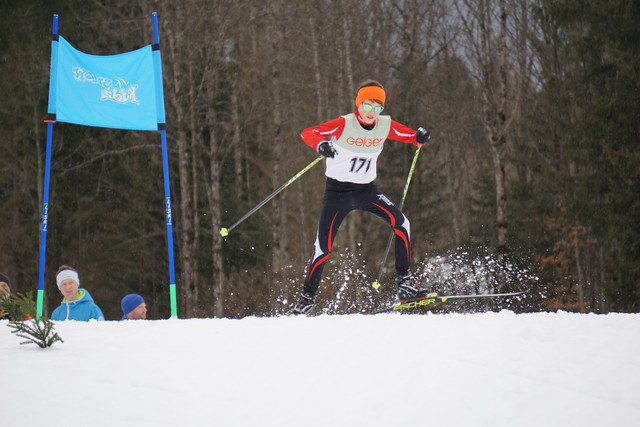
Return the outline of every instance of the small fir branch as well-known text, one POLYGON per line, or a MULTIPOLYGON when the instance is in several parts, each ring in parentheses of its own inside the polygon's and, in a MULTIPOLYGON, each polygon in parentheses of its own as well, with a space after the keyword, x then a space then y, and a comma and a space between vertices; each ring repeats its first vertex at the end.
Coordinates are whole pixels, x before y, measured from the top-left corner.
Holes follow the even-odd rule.
POLYGON ((36 312, 36 305, 32 292, 27 292, 26 295, 18 293, 10 294, 0 299, 0 310, 4 311, 10 320, 8 325, 12 330, 11 332, 26 340, 19 344, 28 344, 33 343, 42 348, 51 347, 56 341, 64 342, 54 330, 54 323, 45 317, 38 319, 34 319, 36 312))
POLYGON ((8 325, 10 328, 15 329, 11 332, 18 336, 27 340, 22 342, 20 344, 36 343, 41 348, 51 347, 56 341, 64 342, 58 334, 54 330, 54 323, 50 320, 44 317, 42 317, 37 320, 33 319, 24 321, 10 321, 8 325))

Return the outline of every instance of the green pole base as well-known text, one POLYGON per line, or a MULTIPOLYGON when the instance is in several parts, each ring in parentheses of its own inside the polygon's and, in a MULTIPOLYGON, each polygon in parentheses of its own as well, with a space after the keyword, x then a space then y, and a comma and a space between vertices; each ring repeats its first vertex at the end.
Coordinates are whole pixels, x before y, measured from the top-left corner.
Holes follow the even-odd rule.
POLYGON ((372 283, 372 287, 377 290, 378 289, 380 288, 381 284, 377 281, 376 281, 372 283))
POLYGON ((44 290, 42 289, 38 289, 37 294, 37 307, 36 320, 40 320, 42 316, 43 312, 43 306, 44 290))
POLYGON ((177 318, 177 306, 176 289, 176 285, 174 284, 170 284, 170 292, 171 312, 171 317, 173 318, 177 318))

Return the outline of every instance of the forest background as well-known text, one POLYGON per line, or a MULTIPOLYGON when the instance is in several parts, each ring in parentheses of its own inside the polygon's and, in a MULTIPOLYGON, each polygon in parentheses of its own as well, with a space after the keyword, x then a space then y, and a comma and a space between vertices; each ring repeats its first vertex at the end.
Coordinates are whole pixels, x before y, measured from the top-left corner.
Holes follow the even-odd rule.
MULTIPOLYGON (((324 187, 323 166, 316 166, 224 238, 219 233, 318 156, 299 139, 300 130, 352 111, 356 87, 369 77, 384 83, 388 95, 385 113, 414 129, 421 125, 431 130, 432 141, 422 149, 403 209, 411 220, 414 264, 419 271, 429 259, 493 260, 531 273, 527 285, 531 291, 519 310, 621 311, 636 312, 640 309, 640 51, 640 1, 623 0, 580 1, 520 0, 326 0, 290 1, 0 0, 0 162, 0 270, 11 277, 14 292, 36 291, 42 208, 52 17, 60 14, 59 32, 82 52, 104 55, 130 51, 152 42, 151 12, 158 12, 167 120, 179 317, 278 315, 299 291, 311 251, 324 187)), ((60 303, 54 274, 61 263, 77 267, 82 281, 109 319, 119 319, 121 296, 134 291, 146 297, 150 318, 169 317, 169 285, 160 139, 158 132, 122 131, 58 123, 54 125, 45 283, 45 315, 60 303)), ((341 227, 321 290, 325 312, 357 312, 354 302, 380 299, 368 287, 379 269, 390 230, 371 216, 354 211, 341 227)), ((378 186, 393 200, 399 202, 415 148, 388 140, 379 162, 378 186)), ((392 252, 382 282, 392 283, 392 252)))

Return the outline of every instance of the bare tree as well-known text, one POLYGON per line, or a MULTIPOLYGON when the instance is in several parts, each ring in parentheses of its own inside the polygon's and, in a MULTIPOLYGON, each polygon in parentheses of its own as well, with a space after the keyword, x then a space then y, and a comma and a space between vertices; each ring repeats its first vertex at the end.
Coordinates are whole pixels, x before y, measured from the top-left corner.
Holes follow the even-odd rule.
POLYGON ((508 210, 506 190, 507 184, 505 155, 508 145, 509 133, 513 124, 519 117, 520 101, 530 76, 530 69, 525 59, 529 52, 527 44, 523 42, 522 34, 529 29, 521 25, 527 21, 518 18, 526 15, 527 9, 525 0, 461 0, 454 3, 462 25, 464 35, 460 46, 465 52, 481 91, 482 99, 484 129, 491 148, 495 186, 496 214, 495 218, 496 234, 496 246, 499 252, 507 251, 508 210))

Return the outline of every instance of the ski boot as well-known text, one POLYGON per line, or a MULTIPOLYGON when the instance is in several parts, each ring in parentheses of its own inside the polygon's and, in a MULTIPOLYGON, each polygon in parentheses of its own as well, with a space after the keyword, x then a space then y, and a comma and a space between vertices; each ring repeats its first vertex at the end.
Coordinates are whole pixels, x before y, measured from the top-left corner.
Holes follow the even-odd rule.
POLYGON ((404 275, 400 275, 396 276, 396 282, 399 300, 403 303, 423 299, 430 295, 427 289, 423 288, 422 286, 415 282, 413 278, 411 272, 404 275))
POLYGON ((303 315, 307 315, 314 305, 314 297, 304 292, 302 292, 299 299, 297 304, 289 311, 289 316, 303 315))

